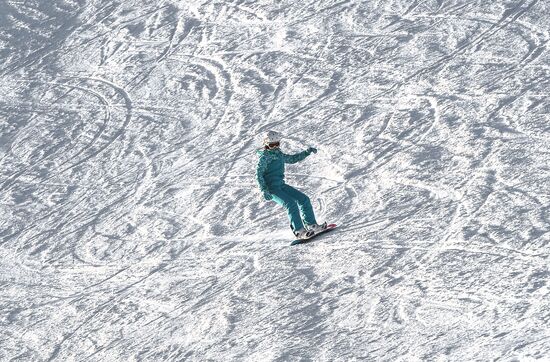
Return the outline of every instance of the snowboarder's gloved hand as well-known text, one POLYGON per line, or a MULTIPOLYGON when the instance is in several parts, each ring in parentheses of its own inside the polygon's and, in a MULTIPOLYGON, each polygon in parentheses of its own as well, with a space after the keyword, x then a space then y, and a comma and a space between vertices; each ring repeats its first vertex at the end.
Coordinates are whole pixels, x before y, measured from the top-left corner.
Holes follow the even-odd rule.
POLYGON ((308 155, 312 153, 317 153, 317 149, 313 147, 309 147, 306 151, 308 154, 308 155))
POLYGON ((269 192, 265 191, 263 193, 263 198, 267 201, 273 200, 272 199, 273 197, 272 196, 269 192))

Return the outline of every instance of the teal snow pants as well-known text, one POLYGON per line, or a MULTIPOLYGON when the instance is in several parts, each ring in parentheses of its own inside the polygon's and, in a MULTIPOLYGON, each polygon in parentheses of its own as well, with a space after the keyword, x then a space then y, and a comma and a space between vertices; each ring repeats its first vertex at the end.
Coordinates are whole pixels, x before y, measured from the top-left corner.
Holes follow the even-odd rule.
POLYGON ((309 225, 316 224, 316 221, 311 203, 309 197, 301 192, 290 186, 285 184, 269 190, 274 201, 286 209, 292 230, 296 231, 304 228, 304 224, 309 225))

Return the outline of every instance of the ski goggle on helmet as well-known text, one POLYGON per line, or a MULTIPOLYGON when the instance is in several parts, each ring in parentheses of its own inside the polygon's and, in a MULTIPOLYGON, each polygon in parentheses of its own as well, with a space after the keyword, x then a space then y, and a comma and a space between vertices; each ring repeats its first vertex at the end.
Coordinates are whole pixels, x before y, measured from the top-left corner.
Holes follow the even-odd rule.
POLYGON ((268 131, 264 136, 263 142, 265 147, 271 148, 275 148, 280 146, 281 136, 281 134, 275 131, 268 131))

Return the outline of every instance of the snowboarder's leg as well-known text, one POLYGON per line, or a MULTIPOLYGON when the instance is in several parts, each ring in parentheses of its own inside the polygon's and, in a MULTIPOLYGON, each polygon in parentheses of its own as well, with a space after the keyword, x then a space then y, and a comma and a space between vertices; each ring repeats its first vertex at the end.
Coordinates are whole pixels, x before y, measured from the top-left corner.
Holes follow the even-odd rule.
POLYGON ((291 225, 292 231, 297 231, 305 228, 304 227, 300 214, 300 210, 297 203, 295 199, 287 193, 281 188, 279 188, 270 190, 274 201, 286 209, 291 225))
POLYGON ((293 198, 298 205, 303 223, 307 225, 313 225, 317 224, 311 202, 308 196, 296 189, 286 184, 282 186, 282 190, 288 195, 293 198))

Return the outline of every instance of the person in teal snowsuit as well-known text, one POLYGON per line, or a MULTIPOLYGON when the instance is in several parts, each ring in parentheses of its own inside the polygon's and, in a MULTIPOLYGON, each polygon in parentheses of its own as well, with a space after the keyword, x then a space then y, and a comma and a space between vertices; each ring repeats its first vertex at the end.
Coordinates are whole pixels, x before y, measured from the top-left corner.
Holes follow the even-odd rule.
POLYGON ((317 224, 312 206, 309 197, 303 193, 285 183, 284 178, 284 172, 285 164, 293 164, 303 160, 311 154, 317 152, 316 148, 311 147, 306 150, 296 154, 290 155, 283 153, 280 149, 280 136, 277 132, 268 131, 264 139, 264 149, 257 151, 259 158, 256 173, 256 178, 261 192, 265 200, 272 200, 286 209, 292 230, 297 237, 302 238, 311 236, 313 232, 317 232, 322 229, 326 228, 326 223, 322 225, 317 224))

